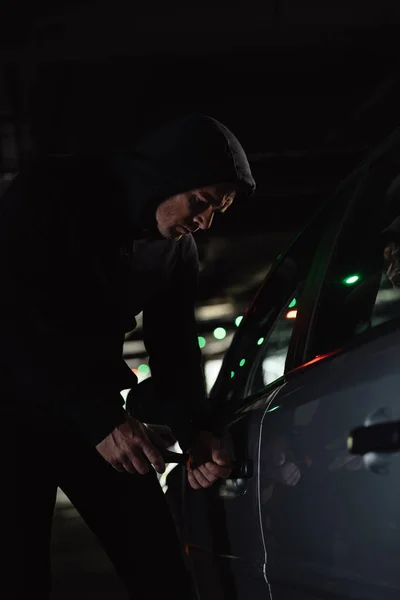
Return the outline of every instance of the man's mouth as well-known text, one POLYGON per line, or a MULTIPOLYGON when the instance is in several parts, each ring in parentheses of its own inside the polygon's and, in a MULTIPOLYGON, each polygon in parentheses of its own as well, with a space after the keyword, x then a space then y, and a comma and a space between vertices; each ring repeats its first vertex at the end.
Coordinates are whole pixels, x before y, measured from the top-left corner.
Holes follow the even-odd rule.
POLYGON ((186 227, 182 225, 178 225, 176 228, 177 231, 181 234, 186 235, 192 232, 186 227))
POLYGON ((199 226, 196 226, 196 225, 191 228, 183 225, 179 225, 181 226, 178 226, 180 231, 186 235, 188 234, 192 234, 198 231, 199 230, 199 226))

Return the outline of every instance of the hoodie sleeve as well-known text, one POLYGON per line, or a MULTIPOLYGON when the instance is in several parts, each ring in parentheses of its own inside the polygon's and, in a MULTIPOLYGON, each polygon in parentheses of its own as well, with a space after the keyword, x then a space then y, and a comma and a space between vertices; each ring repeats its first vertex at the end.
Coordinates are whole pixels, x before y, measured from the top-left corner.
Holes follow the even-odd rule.
MULTIPOLYGON (((128 376, 121 352, 123 339, 107 332, 107 325, 100 320, 102 315, 97 303, 97 290, 94 285, 92 297, 86 293, 99 278, 88 266, 82 253, 72 256, 80 237, 89 236, 87 223, 76 224, 73 206, 68 219, 60 218, 60 199, 64 193, 62 181, 43 172, 38 174, 20 175, 1 199, 0 246, 0 261, 2 277, 2 292, 0 296, 0 324, 2 332, 0 339, 0 365, 7 373, 20 407, 25 412, 45 410, 52 412, 75 425, 94 446, 126 419, 119 382, 128 376)), ((76 179, 72 186, 76 195, 78 187, 76 179)))
POLYGON ((154 298, 143 311, 143 324, 144 342, 149 355, 149 362, 156 393, 164 408, 165 419, 183 449, 187 449, 191 444, 195 432, 201 429, 210 429, 210 412, 207 399, 202 363, 201 351, 198 345, 194 306, 198 275, 198 255, 194 240, 191 236, 182 239, 180 256, 167 289, 154 298))

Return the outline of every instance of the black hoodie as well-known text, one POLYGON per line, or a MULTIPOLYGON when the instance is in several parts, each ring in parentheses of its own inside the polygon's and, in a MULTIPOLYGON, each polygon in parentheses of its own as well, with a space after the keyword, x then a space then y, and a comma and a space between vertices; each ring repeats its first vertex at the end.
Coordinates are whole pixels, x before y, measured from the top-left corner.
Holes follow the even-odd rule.
POLYGON ((0 262, 1 284, 0 392, 3 403, 17 405, 26 411, 47 411, 79 428, 95 445, 126 418, 119 390, 131 388, 134 401, 136 378, 122 358, 124 333, 135 328, 135 315, 143 311, 144 339, 157 392, 165 407, 165 419, 183 446, 187 447, 196 429, 208 426, 208 412, 194 317, 194 301, 198 270, 198 258, 193 236, 185 236, 178 241, 162 239, 155 225, 155 209, 160 202, 172 195, 207 185, 225 182, 237 184, 240 196, 250 196, 255 186, 244 151, 232 133, 216 120, 201 115, 192 115, 167 125, 138 144, 133 151, 100 158, 54 157, 37 163, 20 173, 0 200, 0 262))

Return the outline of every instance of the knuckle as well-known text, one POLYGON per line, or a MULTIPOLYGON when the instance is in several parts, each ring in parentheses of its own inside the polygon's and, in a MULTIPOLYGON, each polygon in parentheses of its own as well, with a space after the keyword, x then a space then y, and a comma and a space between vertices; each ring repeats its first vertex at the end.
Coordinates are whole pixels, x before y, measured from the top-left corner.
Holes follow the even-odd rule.
POLYGON ((148 467, 146 463, 144 461, 140 460, 136 460, 135 463, 135 469, 142 475, 147 473, 148 471, 148 467))

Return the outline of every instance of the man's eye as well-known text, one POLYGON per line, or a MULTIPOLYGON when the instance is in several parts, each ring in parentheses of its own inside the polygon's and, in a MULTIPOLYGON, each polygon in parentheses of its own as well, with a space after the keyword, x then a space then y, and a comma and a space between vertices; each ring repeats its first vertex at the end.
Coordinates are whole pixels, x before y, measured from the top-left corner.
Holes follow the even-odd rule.
POLYGON ((205 210, 208 205, 208 203, 193 193, 190 197, 190 203, 194 208, 205 210))

